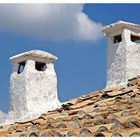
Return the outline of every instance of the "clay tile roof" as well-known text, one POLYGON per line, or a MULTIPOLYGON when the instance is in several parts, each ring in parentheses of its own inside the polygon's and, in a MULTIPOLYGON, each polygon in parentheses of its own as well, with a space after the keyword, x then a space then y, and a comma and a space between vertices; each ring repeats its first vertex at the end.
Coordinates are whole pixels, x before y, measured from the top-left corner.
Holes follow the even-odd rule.
POLYGON ((69 101, 64 103, 60 109, 53 110, 43 114, 39 117, 35 119, 31 120, 24 120, 21 122, 17 122, 13 124, 9 125, 1 126, 0 129, 0 136, 5 136, 36 137, 52 137, 56 136, 61 137, 67 136, 67 137, 71 136, 75 136, 79 137, 80 136, 85 137, 83 136, 92 137, 90 136, 99 137, 114 137, 118 136, 122 137, 131 136, 140 136, 140 77, 130 79, 128 85, 124 87, 120 87, 108 88, 85 95, 79 97, 74 99, 70 99, 69 101))

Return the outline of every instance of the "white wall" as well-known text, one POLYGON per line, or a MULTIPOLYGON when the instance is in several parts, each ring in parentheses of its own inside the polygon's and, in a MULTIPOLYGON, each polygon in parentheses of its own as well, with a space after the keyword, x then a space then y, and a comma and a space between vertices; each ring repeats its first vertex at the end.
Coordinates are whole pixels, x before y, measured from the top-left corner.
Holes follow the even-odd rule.
POLYGON ((114 32, 114 31, 108 34, 107 33, 108 39, 107 58, 107 85, 106 85, 107 87, 112 86, 122 85, 126 85, 128 81, 128 79, 130 79, 139 75, 140 75, 140 46, 135 43, 131 41, 130 36, 131 33, 138 33, 138 31, 127 28, 123 29, 121 29, 114 32), (122 34, 122 42, 114 44, 111 39, 114 36, 119 34, 122 34))
POLYGON ((47 63, 47 69, 44 71, 37 71, 35 68, 35 62, 37 59, 33 60, 27 60, 26 63, 24 70, 21 74, 18 74, 17 71, 18 67, 17 62, 18 64, 19 60, 13 62, 13 71, 10 78, 10 106, 9 117, 12 121, 24 118, 28 118, 36 114, 40 114, 60 107, 60 103, 58 99, 57 92, 57 76, 54 67, 54 63, 47 63))

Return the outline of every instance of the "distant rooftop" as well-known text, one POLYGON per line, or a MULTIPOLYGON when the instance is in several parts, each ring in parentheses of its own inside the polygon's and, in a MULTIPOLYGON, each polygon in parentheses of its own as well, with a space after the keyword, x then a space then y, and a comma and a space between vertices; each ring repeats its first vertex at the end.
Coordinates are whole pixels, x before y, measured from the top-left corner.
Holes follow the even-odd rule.
POLYGON ((102 31, 107 33, 108 32, 119 29, 119 28, 126 27, 130 27, 134 29, 140 30, 140 25, 138 24, 131 23, 129 22, 120 21, 113 23, 104 27, 102 31))
POLYGON ((32 51, 25 52, 14 56, 9 59, 12 60, 12 61, 22 57, 22 58, 25 57, 29 56, 35 58, 46 59, 52 61, 58 60, 57 59, 57 57, 47 52, 39 50, 30 50, 32 51))

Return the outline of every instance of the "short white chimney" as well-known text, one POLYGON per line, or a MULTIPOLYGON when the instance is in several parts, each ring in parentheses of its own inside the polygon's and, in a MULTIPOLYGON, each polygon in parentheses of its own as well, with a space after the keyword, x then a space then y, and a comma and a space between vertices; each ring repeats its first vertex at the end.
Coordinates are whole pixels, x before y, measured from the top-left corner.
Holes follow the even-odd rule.
POLYGON ((38 50, 34 50, 27 52, 11 57, 10 60, 12 61, 13 69, 10 79, 10 103, 9 118, 14 120, 17 119, 24 118, 38 114, 44 113, 44 112, 48 111, 53 110, 60 107, 60 103, 58 99, 57 92, 57 77, 54 68, 54 63, 56 59, 58 58, 53 55, 47 52, 42 51, 38 50))
POLYGON ((120 21, 104 27, 103 30, 108 39, 107 56, 107 86, 106 84, 107 88, 109 86, 126 85, 128 83, 128 79, 130 79, 137 76, 140 76, 140 25, 135 24, 127 22, 120 21))

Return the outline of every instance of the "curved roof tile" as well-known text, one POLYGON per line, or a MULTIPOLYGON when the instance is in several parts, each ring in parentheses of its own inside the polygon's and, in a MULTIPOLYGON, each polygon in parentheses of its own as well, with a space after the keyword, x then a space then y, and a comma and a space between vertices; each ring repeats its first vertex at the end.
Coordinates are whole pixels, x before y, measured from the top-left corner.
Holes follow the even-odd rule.
POLYGON ((0 136, 21 136, 19 137, 28 136, 26 137, 32 136, 47 137, 60 136, 58 137, 65 136, 94 136, 99 137, 104 136, 108 137, 127 136, 140 136, 140 96, 140 78, 138 77, 129 80, 129 84, 125 87, 119 87, 107 88, 99 91, 93 92, 87 95, 84 95, 74 99, 69 100, 68 102, 64 103, 61 109, 56 109, 56 110, 44 113, 39 117, 35 119, 27 120, 23 120, 10 125, 4 125, 0 127, 0 136))

